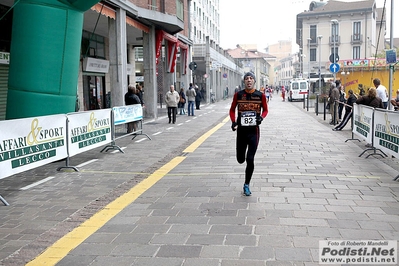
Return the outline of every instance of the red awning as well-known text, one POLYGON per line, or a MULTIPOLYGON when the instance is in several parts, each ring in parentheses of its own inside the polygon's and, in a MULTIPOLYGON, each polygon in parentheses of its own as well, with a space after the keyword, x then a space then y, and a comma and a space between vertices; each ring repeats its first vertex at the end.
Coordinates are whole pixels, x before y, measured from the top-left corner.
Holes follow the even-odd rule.
POLYGON ((171 73, 175 71, 176 60, 178 51, 178 47, 179 48, 186 51, 181 51, 181 56, 182 64, 184 65, 184 69, 183 74, 186 74, 188 51, 189 45, 185 44, 178 40, 178 38, 162 30, 157 30, 156 33, 156 63, 158 64, 161 51, 162 43, 162 42, 164 38, 167 42, 168 48, 167 53, 168 51, 167 62, 167 71, 171 73))
POLYGON ((178 40, 177 37, 174 36, 164 31, 162 31, 163 35, 163 38, 167 40, 172 42, 177 43, 178 40))

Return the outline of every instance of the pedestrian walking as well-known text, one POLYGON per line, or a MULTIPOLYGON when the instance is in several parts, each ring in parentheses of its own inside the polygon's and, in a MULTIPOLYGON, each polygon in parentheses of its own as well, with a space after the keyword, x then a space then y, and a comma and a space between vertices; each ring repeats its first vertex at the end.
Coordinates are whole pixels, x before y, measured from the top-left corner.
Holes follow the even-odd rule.
POLYGON ((174 125, 176 121, 176 118, 177 108, 180 98, 179 93, 174 89, 174 85, 170 85, 170 90, 166 93, 165 97, 165 101, 168 111, 168 113, 169 123, 173 122, 174 125))
POLYGON ((330 86, 330 90, 328 102, 330 110, 331 118, 330 124, 333 125, 339 124, 338 123, 338 107, 335 102, 339 100, 339 91, 336 86, 336 83, 331 83, 330 86))
POLYGON ((180 97, 178 105, 179 110, 179 114, 181 115, 185 115, 186 114, 185 110, 186 96, 184 92, 184 88, 181 88, 180 91, 179 95, 180 97))
POLYGON ((268 107, 265 95, 259 91, 257 91, 254 87, 256 81, 255 76, 252 72, 248 72, 244 76, 245 89, 234 94, 229 113, 230 118, 232 123, 231 127, 233 131, 237 131, 236 142, 236 156, 237 162, 241 164, 245 162, 247 163, 245 171, 245 180, 243 188, 243 192, 245 196, 250 196, 251 192, 249 186, 254 170, 254 159, 258 146, 260 135, 260 130, 259 126, 268 113, 268 107), (237 110, 237 117, 236 114, 236 108, 237 110))
POLYGON ((200 110, 200 105, 201 101, 203 98, 202 94, 197 85, 195 85, 195 94, 196 92, 195 100, 196 110, 200 110))
POLYGON ((285 101, 285 98, 286 90, 284 86, 282 86, 281 90, 282 100, 285 101))
POLYGON ((194 115, 194 105, 196 94, 195 90, 192 83, 190 83, 189 88, 186 93, 186 95, 188 102, 188 116, 192 115, 193 117, 194 115))

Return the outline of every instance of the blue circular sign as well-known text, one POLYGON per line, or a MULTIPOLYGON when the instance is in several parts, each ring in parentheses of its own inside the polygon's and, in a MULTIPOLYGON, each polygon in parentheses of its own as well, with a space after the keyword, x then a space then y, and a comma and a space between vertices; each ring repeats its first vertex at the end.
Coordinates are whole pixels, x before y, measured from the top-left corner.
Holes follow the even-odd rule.
POLYGON ((336 73, 340 70, 340 65, 336 63, 332 63, 334 64, 331 64, 329 68, 331 72, 336 73))

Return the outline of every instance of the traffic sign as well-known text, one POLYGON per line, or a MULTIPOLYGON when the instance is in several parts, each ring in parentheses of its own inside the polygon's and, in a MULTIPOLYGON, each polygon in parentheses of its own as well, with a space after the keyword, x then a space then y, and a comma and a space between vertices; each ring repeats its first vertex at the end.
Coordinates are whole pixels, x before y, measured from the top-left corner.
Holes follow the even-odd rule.
POLYGON ((334 63, 332 64, 331 64, 329 68, 331 72, 336 73, 340 70, 340 68, 339 64, 335 63, 334 63))
POLYGON ((329 60, 331 63, 336 63, 339 61, 339 55, 337 54, 335 54, 335 62, 334 61, 334 53, 330 55, 329 60))
POLYGON ((396 50, 392 49, 390 50, 386 50, 386 63, 389 64, 395 64, 396 62, 396 50))
POLYGON ((191 62, 189 65, 190 70, 196 70, 197 66, 197 63, 195 62, 191 62))

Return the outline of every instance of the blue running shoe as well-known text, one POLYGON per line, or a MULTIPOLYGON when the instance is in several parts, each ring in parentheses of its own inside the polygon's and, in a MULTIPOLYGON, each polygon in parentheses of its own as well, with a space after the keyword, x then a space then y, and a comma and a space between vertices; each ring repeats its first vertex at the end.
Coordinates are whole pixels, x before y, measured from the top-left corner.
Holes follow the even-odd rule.
POLYGON ((243 188, 243 192, 245 196, 250 196, 251 194, 251 192, 249 188, 249 185, 245 184, 244 184, 243 188))

